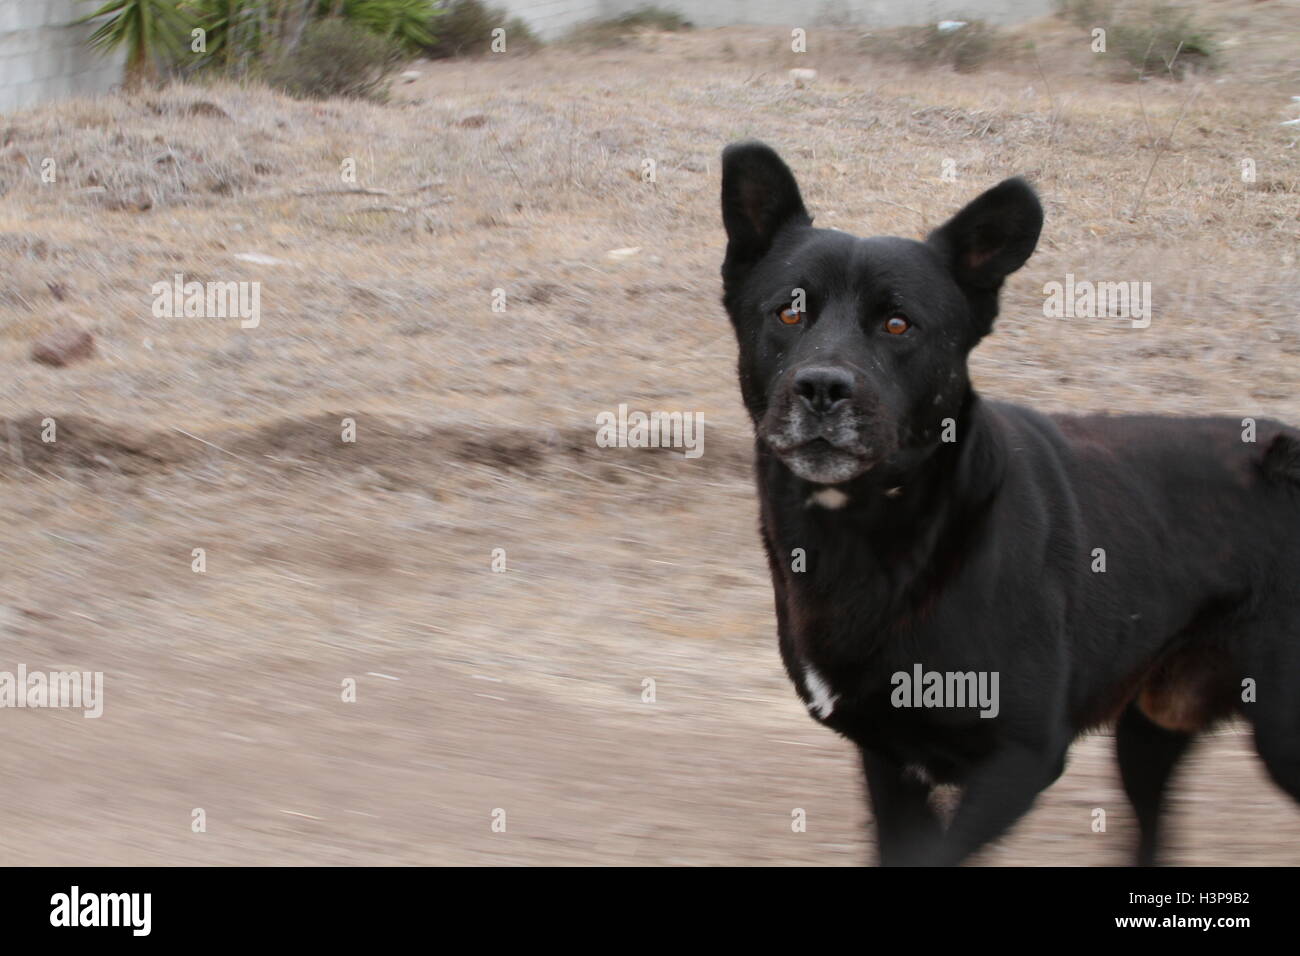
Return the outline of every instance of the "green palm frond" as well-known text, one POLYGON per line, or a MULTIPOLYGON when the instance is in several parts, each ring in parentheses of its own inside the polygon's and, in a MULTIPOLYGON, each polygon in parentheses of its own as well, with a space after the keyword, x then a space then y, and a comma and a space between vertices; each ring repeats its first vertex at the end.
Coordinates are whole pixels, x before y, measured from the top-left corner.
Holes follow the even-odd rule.
POLYGON ((434 22, 443 11, 434 0, 345 0, 342 7, 343 16, 374 32, 392 39, 413 50, 431 46, 436 40, 433 30, 434 22))
POLYGON ((179 8, 177 0, 109 0, 93 11, 75 22, 82 23, 103 20, 87 41, 92 47, 105 52, 125 47, 128 57, 128 72, 145 68, 163 54, 172 54, 182 48, 189 21, 179 8))

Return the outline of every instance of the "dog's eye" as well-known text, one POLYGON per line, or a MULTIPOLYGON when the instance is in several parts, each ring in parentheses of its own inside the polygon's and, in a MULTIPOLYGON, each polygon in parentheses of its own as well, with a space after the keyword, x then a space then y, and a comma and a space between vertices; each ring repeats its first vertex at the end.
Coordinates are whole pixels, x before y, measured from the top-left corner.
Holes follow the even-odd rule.
POLYGON ((885 331, 894 335, 900 335, 908 331, 911 327, 911 322, 903 316, 899 315, 889 317, 884 324, 885 331))
POLYGON ((783 308, 777 313, 778 317, 783 324, 790 325, 794 325, 799 324, 802 320, 803 314, 788 306, 783 308))

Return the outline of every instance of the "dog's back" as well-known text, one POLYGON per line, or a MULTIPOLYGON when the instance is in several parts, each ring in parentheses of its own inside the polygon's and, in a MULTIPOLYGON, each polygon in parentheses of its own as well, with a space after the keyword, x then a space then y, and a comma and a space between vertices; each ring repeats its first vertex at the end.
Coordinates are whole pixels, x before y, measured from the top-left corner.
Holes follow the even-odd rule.
MULTIPOLYGON (((1058 523, 1051 533, 1079 550, 1070 560, 1089 565, 1070 597, 1070 614, 1084 644, 1106 647, 1081 669, 1070 696, 1076 725, 1087 726, 1114 721, 1136 689, 1145 714, 1167 730, 1200 731, 1235 712, 1241 682, 1236 670, 1226 664, 1230 651, 1242 652, 1235 634, 1269 617, 1300 621, 1300 592, 1283 584, 1300 580, 1300 432, 1269 420, 1096 415, 1051 417, 1060 439, 1046 444, 1058 461, 1051 463, 1027 451, 1025 481, 1040 488, 1055 469, 1065 478, 1052 489, 1058 523), (1155 643, 1139 635, 1164 635, 1155 643)), ((1002 419, 1014 435, 1014 421, 1035 413, 999 404, 1002 419)))

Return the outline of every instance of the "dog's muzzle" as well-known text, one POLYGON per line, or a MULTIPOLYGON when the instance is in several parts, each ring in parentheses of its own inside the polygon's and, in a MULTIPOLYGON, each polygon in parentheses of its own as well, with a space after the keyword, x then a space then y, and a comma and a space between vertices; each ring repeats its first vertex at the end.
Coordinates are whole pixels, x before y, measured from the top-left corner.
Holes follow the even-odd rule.
POLYGON ((872 449, 862 438, 864 420, 855 398, 855 382, 850 372, 836 367, 811 367, 798 370, 783 391, 782 399, 771 406, 760 427, 760 436, 792 472, 804 480, 820 484, 836 484, 848 481, 870 469, 874 463, 872 449))

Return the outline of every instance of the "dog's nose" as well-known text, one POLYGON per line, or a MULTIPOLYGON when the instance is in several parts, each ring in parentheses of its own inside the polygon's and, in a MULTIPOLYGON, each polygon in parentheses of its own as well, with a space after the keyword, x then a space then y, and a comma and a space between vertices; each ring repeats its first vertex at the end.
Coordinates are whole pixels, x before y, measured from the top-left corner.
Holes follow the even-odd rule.
POLYGON ((806 406, 813 412, 819 415, 825 415, 848 401, 852 394, 853 379, 850 373, 845 370, 834 367, 808 367, 797 372, 794 381, 794 389, 806 406))

